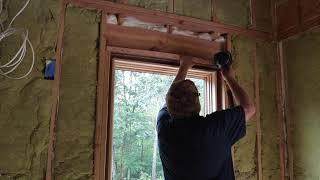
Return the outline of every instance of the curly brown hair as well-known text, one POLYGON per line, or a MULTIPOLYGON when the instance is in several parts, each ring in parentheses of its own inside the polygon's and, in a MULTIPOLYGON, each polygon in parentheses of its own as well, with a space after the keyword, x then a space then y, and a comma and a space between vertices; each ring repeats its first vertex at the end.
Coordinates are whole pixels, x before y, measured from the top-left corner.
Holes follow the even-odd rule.
POLYGON ((197 115, 199 115, 200 110, 201 108, 199 100, 199 93, 197 88, 193 81, 189 80, 182 80, 180 81, 174 82, 169 89, 169 90, 166 96, 166 101, 168 109, 169 112, 172 117, 172 118, 176 119, 185 118, 197 115))

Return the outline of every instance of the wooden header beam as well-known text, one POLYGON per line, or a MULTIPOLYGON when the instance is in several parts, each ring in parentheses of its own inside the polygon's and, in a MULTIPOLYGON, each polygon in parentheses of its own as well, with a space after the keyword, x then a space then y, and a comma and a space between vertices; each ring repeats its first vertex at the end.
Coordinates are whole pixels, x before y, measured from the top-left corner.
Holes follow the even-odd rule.
POLYGON ((149 50, 162 52, 169 53, 180 54, 184 54, 209 60, 213 59, 214 54, 221 51, 223 43, 212 41, 208 41, 195 38, 158 32, 138 28, 130 27, 125 27, 116 25, 112 25, 108 24, 105 31, 103 35, 110 46, 122 47, 127 48, 149 50))
POLYGON ((180 27, 178 28, 199 32, 211 32, 211 31, 220 33, 239 34, 271 41, 275 39, 272 33, 264 32, 256 30, 252 30, 243 28, 237 26, 229 25, 218 22, 207 21, 185 16, 181 16, 174 14, 152 10, 136 7, 126 5, 112 2, 108 1, 98 0, 65 0, 65 3, 69 3, 75 5, 87 8, 93 8, 105 11, 111 14, 120 14, 126 16, 133 16, 140 19, 144 21, 150 22, 170 25, 180 27))

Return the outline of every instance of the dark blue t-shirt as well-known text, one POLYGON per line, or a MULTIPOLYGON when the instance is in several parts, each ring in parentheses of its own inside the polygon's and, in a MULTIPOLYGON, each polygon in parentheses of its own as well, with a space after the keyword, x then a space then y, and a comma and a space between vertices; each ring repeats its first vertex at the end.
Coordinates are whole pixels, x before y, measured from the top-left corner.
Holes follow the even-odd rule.
POLYGON ((186 119, 172 119, 165 105, 160 111, 158 115, 157 121, 158 143, 160 156, 162 163, 164 174, 166 180, 235 180, 234 174, 231 147, 231 146, 241 138, 245 136, 246 131, 245 114, 243 108, 239 106, 229 109, 215 112, 204 117, 200 116, 191 117, 186 119))

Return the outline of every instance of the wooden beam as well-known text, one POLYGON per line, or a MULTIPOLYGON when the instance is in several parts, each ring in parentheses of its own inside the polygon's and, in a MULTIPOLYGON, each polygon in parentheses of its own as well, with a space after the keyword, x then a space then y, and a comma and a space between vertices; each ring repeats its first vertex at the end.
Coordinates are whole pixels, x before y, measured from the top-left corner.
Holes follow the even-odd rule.
POLYGON ((110 89, 107 91, 109 92, 108 97, 108 101, 107 112, 108 110, 107 123, 107 151, 106 155, 107 167, 105 168, 106 172, 106 180, 112 180, 112 154, 113 148, 112 150, 113 140, 113 135, 114 115, 114 100, 115 80, 115 64, 111 56, 111 52, 108 52, 109 56, 107 58, 107 62, 110 64, 109 75, 108 87, 106 88, 110 89))
POLYGON ((61 65, 63 49, 63 43, 64 27, 65 23, 66 5, 63 0, 61 0, 60 7, 60 14, 58 28, 57 47, 56 56, 55 73, 54 82, 52 90, 52 101, 53 103, 51 113, 50 122, 49 139, 48 152, 47 163, 46 176, 46 180, 51 180, 53 179, 54 171, 54 162, 55 153, 54 155, 56 136, 56 123, 58 114, 59 104, 60 91, 61 71, 61 65))
POLYGON ((255 48, 253 52, 254 78, 254 88, 255 92, 254 93, 255 97, 256 111, 256 149, 257 167, 258 165, 257 170, 258 180, 262 180, 263 178, 262 173, 263 175, 262 160, 262 137, 261 122, 260 103, 260 74, 258 65, 257 60, 257 49, 255 45, 255 48))
POLYGON ((218 22, 218 20, 216 14, 216 0, 211 0, 211 21, 214 22, 218 22))
POLYGON ((285 115, 284 108, 284 100, 282 86, 283 81, 282 70, 283 70, 282 65, 282 47, 281 43, 277 43, 277 60, 275 64, 276 76, 276 86, 277 90, 276 93, 278 113, 279 120, 280 138, 279 142, 280 168, 281 173, 280 174, 280 178, 281 180, 285 180, 287 166, 286 161, 287 152, 286 137, 286 130, 285 119, 284 113, 285 115))
MULTIPOLYGON (((135 61, 133 61, 129 59, 124 59, 116 57, 112 59, 115 61, 115 65, 116 69, 118 69, 130 71, 135 71, 145 73, 145 72, 150 73, 154 73, 166 75, 176 75, 176 74, 178 70, 179 66, 170 66, 162 64, 161 61, 158 63, 150 63, 135 61)), ((200 79, 204 79, 206 78, 213 73, 212 71, 208 71, 200 69, 192 68, 188 73, 188 77, 196 78, 200 79)))
MULTIPOLYGON (((107 48, 108 51, 112 52, 112 56, 114 56, 120 58, 125 58, 133 60, 143 61, 147 63, 150 62, 167 64, 172 65, 179 65, 180 61, 180 55, 176 54, 159 52, 157 51, 144 50, 136 49, 125 48, 109 46, 107 48)), ((210 61, 198 58, 195 58, 194 61, 196 63, 195 68, 200 68, 209 69, 215 71, 218 69, 213 63, 213 61, 210 61)))
POLYGON ((175 9, 174 2, 175 4, 174 0, 168 0, 168 12, 173 13, 175 12, 175 9))
POLYGON ((109 45, 113 46, 129 48, 137 49, 158 51, 162 52, 178 54, 184 54, 200 58, 207 59, 208 63, 212 59, 213 55, 221 50, 222 43, 220 43, 213 41, 208 41, 195 38, 178 35, 174 35, 160 32, 151 31, 143 29, 131 27, 126 27, 115 25, 107 24, 107 30, 104 35, 109 45))
POLYGON ((250 0, 250 26, 249 24, 250 28, 255 29, 256 29, 256 0, 250 0))
POLYGON ((171 25, 176 26, 181 28, 198 32, 208 32, 212 31, 222 33, 241 34, 252 37, 259 38, 267 40, 274 40, 272 33, 265 32, 254 30, 247 29, 232 25, 229 25, 221 23, 202 20, 190 17, 181 16, 173 14, 157 11, 145 9, 144 8, 134 7, 122 4, 114 3, 109 1, 97 0, 65 0, 65 2, 87 8, 93 8, 105 11, 112 14, 119 14, 127 16, 133 16, 140 19, 144 21, 163 24, 171 25))
POLYGON ((273 36, 277 39, 278 39, 277 24, 276 9, 276 0, 271 0, 271 10, 270 8, 272 19, 272 26, 273 36))
POLYGON ((106 58, 107 58, 106 45, 106 40, 103 35, 102 35, 106 28, 106 23, 102 23, 106 21, 106 12, 102 12, 101 15, 100 33, 99 50, 99 56, 98 77, 97 96, 96 111, 95 136, 94 159, 94 180, 101 180, 105 179, 107 161, 106 163, 106 156, 107 148, 106 146, 107 142, 106 138, 107 128, 106 122, 107 116, 107 111, 106 111, 108 95, 107 95, 106 91, 108 91, 107 87, 108 77, 108 70, 109 70, 106 58))
POLYGON ((282 107, 281 110, 282 116, 283 130, 282 128, 283 138, 283 153, 284 157, 283 157, 285 165, 284 169, 285 171, 285 176, 288 180, 288 175, 290 180, 294 180, 294 165, 293 161, 294 161, 292 138, 292 127, 289 109, 288 108, 287 99, 288 95, 287 88, 287 72, 286 61, 283 54, 283 46, 282 41, 278 43, 280 67, 281 73, 281 95, 282 99, 281 103, 282 107))

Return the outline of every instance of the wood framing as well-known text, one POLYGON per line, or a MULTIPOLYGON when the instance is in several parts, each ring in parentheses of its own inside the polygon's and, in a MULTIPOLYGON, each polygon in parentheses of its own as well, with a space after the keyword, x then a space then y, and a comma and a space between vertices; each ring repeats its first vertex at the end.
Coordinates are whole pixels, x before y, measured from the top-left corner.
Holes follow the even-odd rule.
POLYGON ((131 27, 127 27, 115 25, 108 24, 104 35, 109 45, 113 46, 130 48, 137 49, 150 50, 178 54, 185 54, 205 59, 211 60, 214 54, 221 50, 222 43, 214 41, 208 41, 195 38, 178 35, 174 35, 166 33, 158 32, 137 28, 131 27))
POLYGON ((287 0, 276 3, 276 7, 277 25, 278 39, 283 39, 288 37, 298 32, 299 30, 299 21, 298 0, 294 0, 290 1, 287 0))
MULTIPOLYGON (((122 58, 114 57, 113 60, 115 64, 116 69, 120 69, 129 71, 133 71, 145 73, 153 73, 167 75, 176 75, 177 71, 179 67, 178 65, 172 66, 164 64, 163 65, 161 60, 156 63, 150 62, 149 63, 144 61, 128 59, 129 58, 122 58)), ((188 77, 196 78, 201 79, 208 79, 211 75, 215 74, 215 71, 210 71, 199 69, 191 69, 188 73, 188 77)), ((106 49, 111 50, 111 47, 106 49)))
POLYGON ((256 29, 256 0, 250 0, 250 26, 249 24, 250 28, 255 29, 256 29))
POLYGON ((211 21, 214 22, 218 22, 218 20, 216 14, 216 0, 211 0, 211 21))
POLYGON ((300 18, 301 26, 301 30, 304 31, 309 29, 310 28, 320 25, 320 4, 318 0, 311 0, 305 1, 299 0, 300 18))
POLYGON ((63 46, 63 41, 64 29, 65 19, 66 5, 63 0, 61 0, 60 7, 60 14, 58 28, 57 48, 56 55, 55 74, 53 87, 52 90, 52 100, 53 104, 52 107, 50 120, 49 139, 48 149, 47 162, 46 176, 46 180, 50 180, 53 178, 54 172, 54 155, 56 136, 56 124, 59 106, 60 89, 61 69, 62 54, 63 46))
POLYGON ((217 97, 216 108, 217 106, 217 111, 223 110, 223 109, 225 105, 225 98, 224 93, 225 91, 223 83, 223 78, 221 74, 222 73, 217 73, 217 86, 216 91, 217 97))
POLYGON ((107 172, 104 180, 112 180, 112 163, 111 165, 112 159, 112 147, 113 137, 114 113, 114 102, 115 76, 115 65, 114 61, 112 57, 112 52, 108 52, 109 55, 108 60, 111 66, 111 68, 109 74, 110 79, 109 82, 109 94, 108 109, 107 128, 107 154, 106 152, 107 157, 107 161, 106 165, 108 166, 104 169, 107 172))
POLYGON ((279 95, 281 102, 280 101, 281 107, 280 111, 281 115, 280 117, 281 117, 280 121, 282 129, 282 138, 281 142, 283 146, 282 152, 283 164, 285 179, 290 179, 290 180, 294 179, 294 172, 293 161, 294 163, 293 154, 293 150, 291 126, 290 117, 287 101, 288 96, 287 87, 287 71, 285 59, 283 53, 283 47, 282 42, 279 42, 278 44, 280 71, 281 82, 280 87, 280 95, 279 95))
MULTIPOLYGON (((108 115, 107 109, 108 105, 107 103, 109 95, 108 94, 108 89, 109 91, 108 84, 109 78, 108 73, 110 70, 110 65, 108 60, 109 56, 107 55, 106 48, 106 41, 104 36, 100 35, 99 48, 99 55, 98 78, 97 94, 96 113, 95 133, 94 160, 94 170, 95 180, 105 179, 105 170, 99 167, 106 167, 106 159, 107 146, 106 148, 107 127, 106 120, 108 115)), ((100 34, 104 31, 106 27, 106 23, 101 23, 100 26, 100 34)), ((103 22, 106 20, 106 13, 102 11, 101 20, 103 22)))
MULTIPOLYGON (((173 65, 178 65, 180 61, 180 55, 176 54, 159 52, 155 51, 137 49, 133 49, 125 48, 118 47, 108 46, 107 50, 112 51, 114 55, 116 55, 121 58, 140 58, 140 60, 144 60, 145 62, 149 62, 160 61, 164 64, 173 65)), ((212 61, 208 61, 203 59, 197 58, 195 58, 194 61, 196 63, 195 68, 199 67, 210 70, 216 71, 218 68, 214 65, 212 61)))
MULTIPOLYGON (((115 64, 114 58, 136 60, 143 62, 146 64, 155 62, 168 65, 178 65, 180 56, 179 54, 187 54, 198 57, 195 67, 203 69, 215 71, 217 67, 213 65, 212 58, 214 53, 219 51, 224 48, 231 50, 231 34, 241 34, 255 38, 272 41, 276 39, 273 33, 264 32, 252 29, 247 29, 217 22, 215 15, 215 0, 212 0, 213 22, 157 11, 151 10, 100 0, 61 0, 56 59, 56 75, 52 91, 53 103, 50 121, 50 128, 46 180, 53 180, 54 172, 54 158, 55 132, 59 103, 61 72, 61 67, 66 6, 70 4, 86 8, 93 8, 102 11, 100 31, 99 52, 99 62, 96 113, 96 120, 94 154, 94 176, 95 180, 103 180, 111 178, 111 168, 108 164, 112 157, 111 150, 112 143, 113 111, 114 70, 117 65, 123 68, 130 68, 130 64, 115 64), (136 28, 106 24, 106 14, 113 14, 127 16, 132 16, 148 22, 158 23, 166 25, 171 28, 176 27, 197 32, 214 32, 223 34, 228 33, 226 44, 212 41, 207 41, 194 38, 170 34, 170 28, 168 33, 163 33, 136 28)), ((215 76, 207 76, 206 90, 211 93, 206 94, 206 98, 217 98, 217 104, 207 104, 210 109, 214 109, 215 105, 217 110, 222 110, 226 99, 224 81, 219 73, 215 76), (218 85, 214 88, 212 84, 218 85)), ((257 165, 258 179, 262 180, 261 139, 261 132, 259 98, 259 74, 257 63, 254 61, 255 77, 255 93, 257 108, 257 165)), ((293 153, 290 142, 290 128, 283 131, 288 132, 287 142, 290 144, 284 144, 285 136, 281 137, 281 149, 282 177, 286 176, 286 157, 285 152, 288 151, 289 171, 289 176, 293 178, 293 153)), ((301 18, 302 29, 315 26, 320 25, 320 19, 319 17, 308 14, 301 18)), ((293 16, 286 25, 291 26, 288 31, 287 27, 279 27, 282 34, 278 37, 283 38, 290 36, 290 28, 295 28, 296 19, 293 16)), ((252 21, 252 26, 255 26, 255 0, 251 0, 252 21)), ((285 97, 286 95, 284 82, 285 78, 281 73, 281 93, 279 96, 285 97)), ((283 13, 277 20, 279 25, 288 15, 283 13)), ((149 64, 147 70, 161 72, 158 68, 149 64)), ((279 12, 287 7, 273 4, 279 12)), ((194 76, 200 77, 204 75, 201 71, 194 71, 194 76)), ((285 119, 288 118, 283 116, 285 123, 281 125, 283 129, 290 125, 285 119)), ((174 0, 170 0, 170 11, 174 12, 174 0)), ((307 4, 300 7, 300 8, 312 9, 311 5, 307 4)), ((172 70, 164 69, 163 72, 169 73, 174 71, 172 70)), ((286 109, 283 106, 280 111, 285 114, 286 109)), ((281 103, 285 104, 285 100, 282 98, 281 103)), ((132 68, 135 63, 131 63, 132 68)), ((304 9, 303 12, 308 12, 304 9)), ((276 23, 275 13, 274 18, 276 23)), ((136 65, 134 68, 138 69, 136 65)))
POLYGON ((247 29, 236 26, 215 22, 202 20, 194 18, 167 13, 158 11, 150 10, 142 8, 129 6, 127 5, 114 3, 109 1, 97 0, 65 0, 65 2, 87 8, 93 8, 106 11, 108 13, 115 14, 119 14, 127 16, 133 16, 142 20, 149 22, 164 24, 175 26, 184 29, 199 32, 211 32, 211 31, 220 33, 241 34, 252 37, 259 38, 267 40, 274 40, 272 33, 265 32, 254 30, 247 29))
POLYGON ((257 165, 257 172, 258 180, 262 180, 263 178, 262 173, 263 168, 262 167, 262 135, 260 107, 260 74, 258 65, 257 60, 257 52, 256 45, 253 52, 254 78, 254 93, 256 109, 256 114, 255 112, 256 120, 256 155, 257 161, 256 159, 257 165))
POLYGON ((271 6, 270 10, 272 18, 272 27, 273 35, 274 37, 278 37, 277 27, 277 23, 276 10, 276 0, 271 0, 271 6))
POLYGON ((173 13, 175 12, 175 4, 174 6, 175 2, 174 0, 168 0, 168 12, 173 13))
POLYGON ((278 40, 282 40, 299 33, 320 26, 320 9, 319 11, 320 4, 318 0, 310 0, 306 1, 300 0, 285 0, 281 1, 276 1, 275 6, 277 21, 277 29, 278 37, 277 35, 278 40))
MULTIPOLYGON (((131 50, 127 48, 111 47, 107 46, 104 50, 106 55, 100 54, 102 60, 99 64, 99 72, 97 112, 96 137, 95 151, 95 179, 98 180, 111 180, 112 172, 112 167, 111 163, 112 159, 112 145, 113 113, 114 109, 113 105, 114 97, 114 73, 116 68, 134 71, 156 73, 173 75, 176 73, 178 66, 173 66, 154 64, 154 62, 146 63, 144 56, 150 56, 151 58, 155 58, 156 62, 161 64, 165 62, 157 59, 162 57, 171 59, 171 61, 178 61, 180 56, 172 54, 141 50, 131 50), (121 54, 129 54, 130 56, 121 56, 121 54), (125 59, 121 58, 125 57, 125 59)), ((215 71, 208 71, 197 69, 190 70, 190 76, 193 77, 203 79, 206 81, 206 89, 207 91, 205 95, 209 100, 206 105, 206 114, 215 111, 213 102, 216 96, 213 90, 215 87, 215 71)))
POLYGON ((282 87, 283 81, 282 75, 283 71, 282 56, 282 44, 278 42, 277 49, 277 55, 278 53, 277 59, 275 64, 276 76, 276 84, 277 104, 279 121, 280 137, 279 146, 280 154, 279 152, 280 158, 280 166, 281 174, 280 180, 285 180, 286 178, 287 163, 286 162, 287 153, 286 136, 286 129, 284 111, 284 99, 282 87))
MULTIPOLYGON (((178 65, 168 65, 159 59, 156 63, 149 62, 145 62, 144 59, 139 59, 138 62, 135 58, 125 57, 123 60, 119 55, 113 58, 115 68, 118 69, 132 71, 147 73, 153 73, 167 75, 176 75, 178 69, 178 65), (130 59, 130 61, 127 60, 130 59)), ((196 68, 192 68, 188 73, 188 77, 194 78, 201 79, 205 80, 206 84, 205 85, 205 91, 206 91, 204 95, 206 100, 205 103, 204 112, 207 114, 214 112, 216 109, 216 90, 215 92, 216 86, 216 72, 213 70, 207 70, 196 68)), ((111 54, 117 53, 119 48, 113 47, 107 47, 108 51, 114 52, 111 54)), ((150 52, 149 55, 151 57, 158 57, 160 53, 156 52, 150 52)), ((163 58, 167 57, 165 53, 163 53, 163 58)), ((181 59, 177 56, 176 60, 181 59)))

